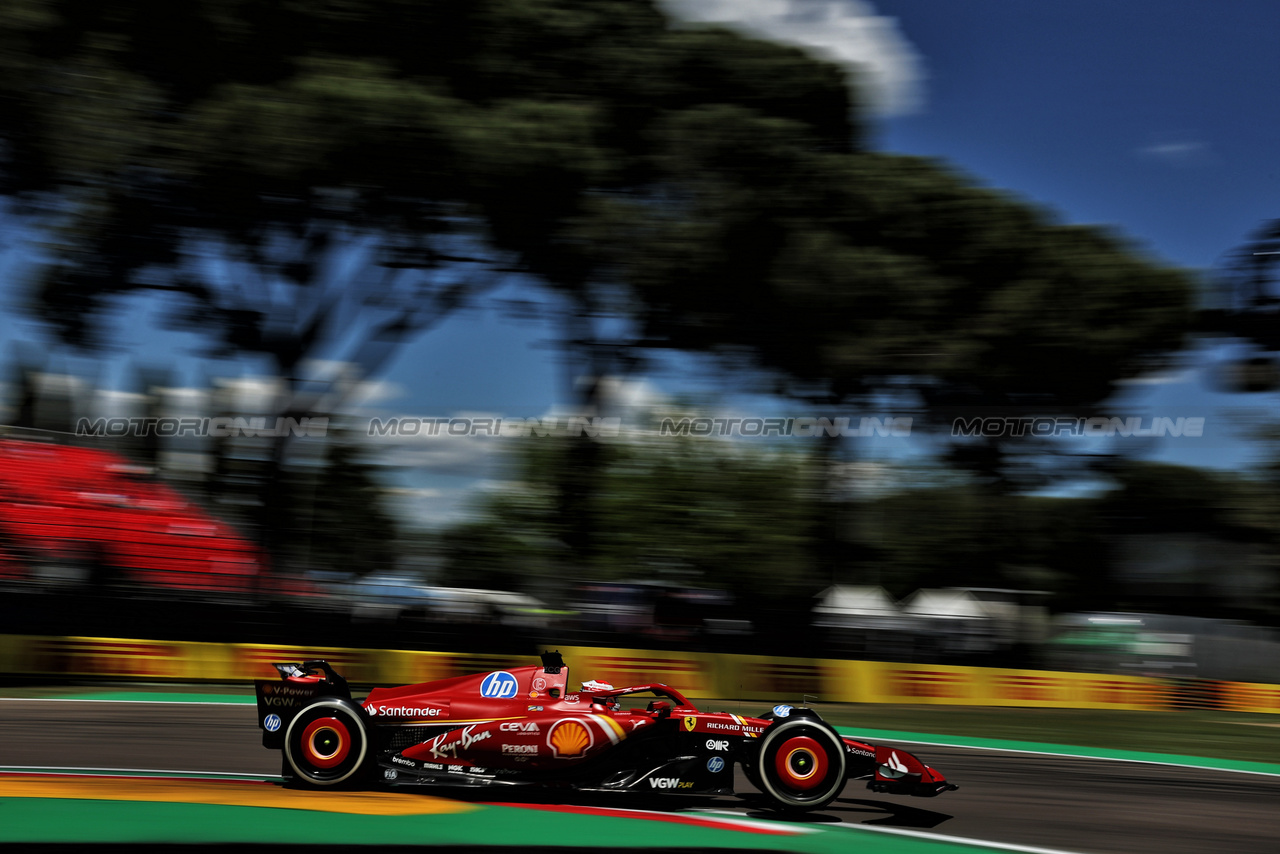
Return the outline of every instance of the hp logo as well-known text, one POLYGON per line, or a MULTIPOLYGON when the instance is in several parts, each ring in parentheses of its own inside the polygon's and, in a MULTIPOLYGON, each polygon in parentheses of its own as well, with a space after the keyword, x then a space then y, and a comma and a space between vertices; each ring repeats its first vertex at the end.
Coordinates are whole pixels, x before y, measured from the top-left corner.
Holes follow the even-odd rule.
POLYGON ((275 714, 270 714, 263 719, 263 726, 266 731, 273 732, 279 730, 282 724, 281 718, 275 714))
POLYGON ((502 671, 495 671, 486 676, 481 684, 480 692, 483 697, 498 699, 515 697, 517 692, 517 679, 509 673, 502 671))
POLYGON ((719 773, 725 768, 725 761, 723 757, 719 756, 712 756, 707 763, 707 770, 712 773, 719 773))

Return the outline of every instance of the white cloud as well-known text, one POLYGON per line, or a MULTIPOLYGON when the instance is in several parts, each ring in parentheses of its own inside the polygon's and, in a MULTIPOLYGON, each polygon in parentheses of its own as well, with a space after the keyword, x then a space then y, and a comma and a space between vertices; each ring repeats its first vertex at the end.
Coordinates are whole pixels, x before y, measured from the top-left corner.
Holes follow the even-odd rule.
MULTIPOLYGON (((506 443, 503 438, 487 435, 451 435, 437 426, 433 436, 430 426, 413 435, 398 433, 366 439, 373 446, 387 448, 383 461, 394 467, 427 471, 437 474, 467 477, 477 477, 485 474, 506 443)), ((449 417, 459 419, 497 419, 493 413, 461 412, 449 417)), ((396 420, 420 421, 421 416, 399 415, 396 420)), ((379 418, 384 424, 389 418, 379 418)), ((368 430, 362 426, 361 431, 368 430)))
POLYGON ((868 105, 873 113, 883 116, 901 115, 917 111, 923 107, 923 81, 926 76, 920 56, 898 28, 896 19, 876 14, 873 6, 861 0, 661 0, 672 14, 687 21, 730 25, 747 32, 781 42, 802 46, 857 71, 868 105))
POLYGON ((439 489, 431 488, 389 487, 383 490, 388 495, 412 500, 417 499, 432 499, 445 497, 445 492, 439 489))
POLYGON ((1208 144, 1202 141, 1191 139, 1167 139, 1138 149, 1137 153, 1143 157, 1159 161, 1171 166, 1182 167, 1204 165, 1214 162, 1215 158, 1208 144))
POLYGON ((284 384, 281 379, 269 377, 244 377, 240 378, 215 378, 214 385, 218 389, 215 393, 232 411, 243 412, 271 409, 284 391, 284 384))
MULTIPOLYGON (((602 376, 599 381, 599 394, 607 415, 621 416, 625 420, 666 404, 667 400, 657 387, 645 378, 636 380, 614 376, 602 376)), ((554 407, 543 416, 556 416, 563 417, 579 414, 566 409, 554 407)), ((577 382, 582 383, 591 382, 590 378, 580 377, 577 382)))
POLYGON ((342 404, 342 411, 359 411, 367 407, 401 398, 406 394, 403 387, 396 383, 384 380, 367 380, 353 384, 342 404))
POLYGON ((1150 386, 1184 384, 1192 381, 1195 377, 1195 372, 1191 370, 1146 374, 1134 377, 1117 380, 1115 384, 1123 386, 1150 386))
POLYGON ((407 488, 391 490, 389 508, 407 522, 427 527, 446 527, 475 519, 475 500, 486 491, 490 482, 486 480, 478 480, 461 488, 407 488))

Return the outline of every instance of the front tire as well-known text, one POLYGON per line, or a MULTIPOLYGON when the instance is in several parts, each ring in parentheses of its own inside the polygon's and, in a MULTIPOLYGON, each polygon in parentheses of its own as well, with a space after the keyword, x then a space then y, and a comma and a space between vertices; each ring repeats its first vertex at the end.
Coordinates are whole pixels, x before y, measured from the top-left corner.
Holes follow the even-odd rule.
POLYGON ((367 726, 361 708, 351 701, 336 696, 318 700, 305 708, 289 723, 284 740, 284 756, 286 768, 291 769, 297 782, 312 787, 330 787, 357 780, 366 767, 369 742, 367 726))
POLYGON ((794 718, 777 722, 764 733, 756 766, 762 791, 782 810, 795 812, 819 809, 833 802, 844 788, 846 768, 844 744, 835 733, 817 719, 794 718))

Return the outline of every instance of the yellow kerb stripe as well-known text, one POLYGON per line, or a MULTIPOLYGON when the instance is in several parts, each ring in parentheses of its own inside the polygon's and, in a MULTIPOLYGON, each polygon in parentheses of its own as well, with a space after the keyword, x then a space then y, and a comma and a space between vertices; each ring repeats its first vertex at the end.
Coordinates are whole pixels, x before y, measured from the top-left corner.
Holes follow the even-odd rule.
POLYGON ((0 775, 0 797, 160 802, 279 808, 368 815, 407 815, 460 813, 478 809, 471 805, 422 794, 393 792, 335 792, 286 789, 277 784, 252 782, 189 780, 158 778, 81 777, 33 775, 0 775))

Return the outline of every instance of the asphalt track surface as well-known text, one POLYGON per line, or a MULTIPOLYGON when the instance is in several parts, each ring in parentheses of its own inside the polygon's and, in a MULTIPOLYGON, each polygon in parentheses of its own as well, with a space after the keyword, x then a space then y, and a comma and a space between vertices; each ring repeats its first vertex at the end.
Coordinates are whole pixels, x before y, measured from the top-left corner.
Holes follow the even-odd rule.
MULTIPOLYGON (((962 787, 933 799, 876 795, 852 780, 837 803, 807 820, 860 824, 1060 851, 1126 854, 1169 854, 1231 850, 1274 851, 1280 836, 1280 778, 1257 775, 1070 757, 1058 757, 925 745, 902 745, 962 787)), ((157 704, 82 701, 4 700, 0 706, 0 768, 118 769, 253 775, 278 775, 279 753, 262 748, 253 705, 157 704)), ((635 805, 675 810, 690 806, 732 811, 745 816, 777 817, 740 798, 690 799, 671 797, 635 805)), ((465 797, 481 800, 519 802, 523 789, 486 790, 465 797)), ((607 803, 623 808, 634 805, 627 794, 609 795, 607 803)), ((738 791, 751 792, 751 786, 739 778, 738 791)))

